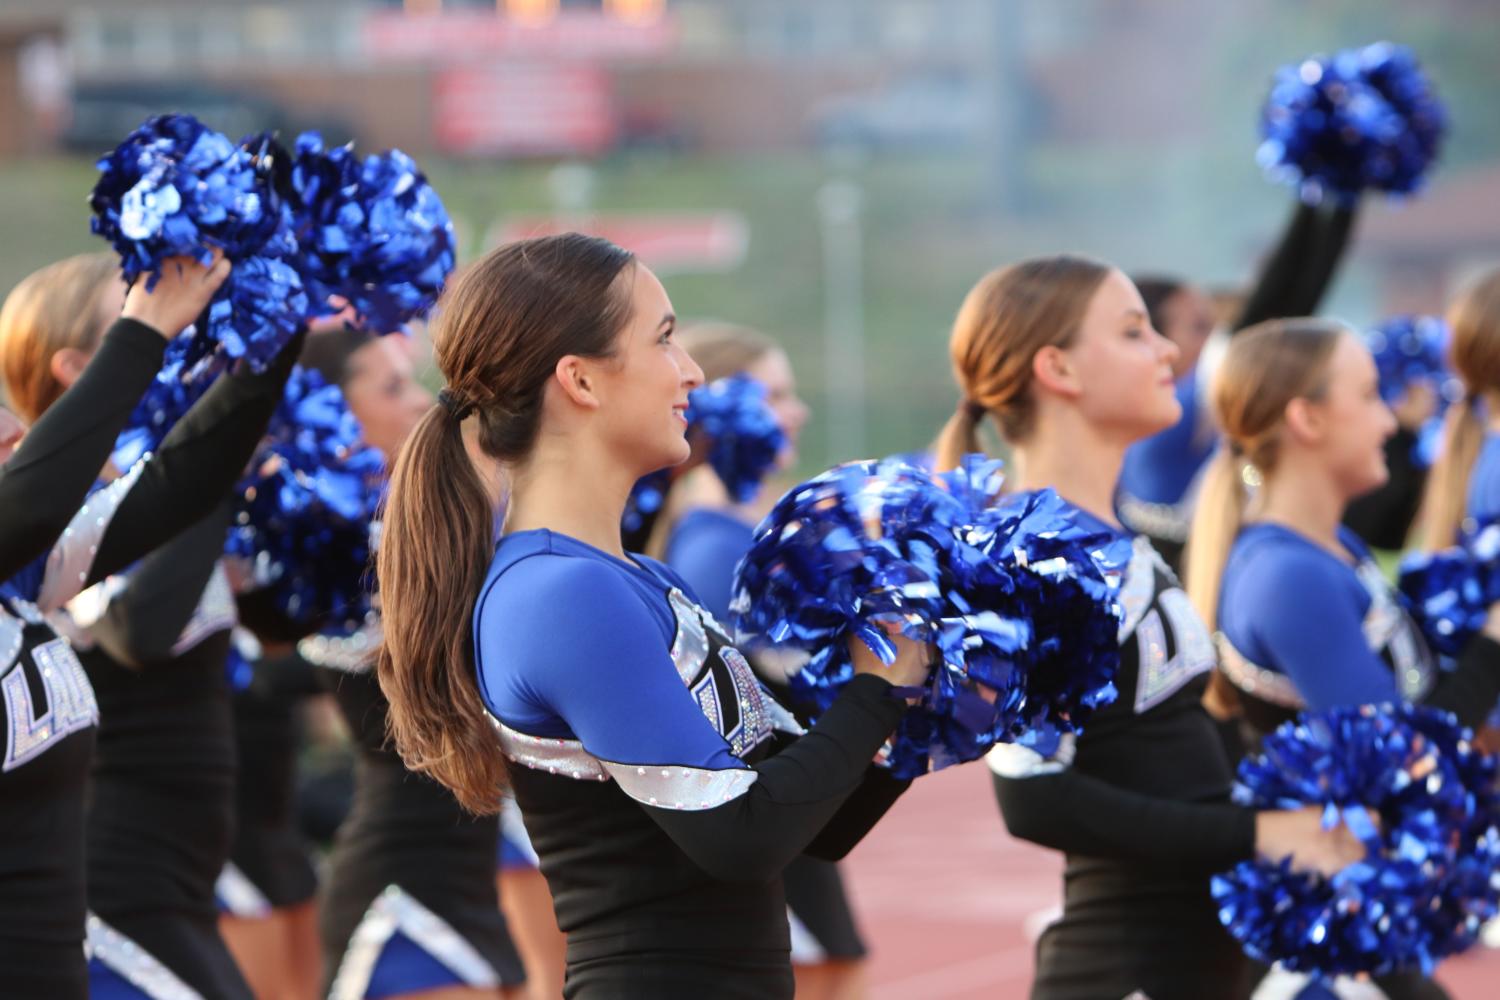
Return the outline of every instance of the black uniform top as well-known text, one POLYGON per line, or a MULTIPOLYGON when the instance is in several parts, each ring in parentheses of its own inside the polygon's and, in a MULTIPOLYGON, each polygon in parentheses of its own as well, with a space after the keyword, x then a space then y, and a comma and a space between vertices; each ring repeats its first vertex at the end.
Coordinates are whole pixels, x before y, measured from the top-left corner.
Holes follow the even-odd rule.
POLYGON ((1235 996, 1244 967, 1243 954, 1219 925, 1209 891, 1209 876, 1254 855, 1255 813, 1228 802, 1233 776, 1217 731, 1200 702, 1215 656, 1211 637, 1172 574, 1145 538, 1137 535, 1122 589, 1121 659, 1117 700, 1095 713, 1080 736, 1066 739, 1050 759, 1018 745, 1000 745, 987 756, 1002 814, 1012 835, 1066 852, 1064 913, 1041 940, 1034 996, 1049 998, 1121 997, 1140 989, 1154 1000, 1235 996))
POLYGON ((6 746, 0 780, 0 966, 17 971, 5 984, 8 995, 70 996, 84 990, 82 944, 84 929, 84 786, 98 719, 94 694, 72 648, 41 618, 86 588, 140 558, 207 513, 233 483, 263 433, 296 353, 289 350, 264 374, 241 373, 221 379, 170 432, 159 451, 84 503, 84 496, 109 457, 114 440, 160 364, 166 341, 148 327, 123 319, 112 327, 82 377, 37 423, 0 475, 0 570, 9 575, 0 588, 0 724, 6 728, 6 746))
POLYGON ((91 910, 113 924, 121 914, 145 908, 188 913, 207 921, 217 918, 213 887, 227 857, 232 833, 235 766, 232 719, 225 666, 236 610, 228 579, 219 562, 229 521, 226 505, 147 557, 137 568, 100 585, 101 614, 86 626, 95 645, 79 654, 95 690, 101 714, 88 825, 88 893, 91 910))
POLYGON ((370 667, 381 634, 378 621, 347 637, 308 637, 298 645, 302 658, 319 667, 320 679, 335 697, 357 746, 353 804, 335 839, 321 917, 329 976, 335 975, 351 937, 373 901, 393 884, 430 909, 480 954, 500 981, 513 984, 524 976, 499 908, 495 879, 495 854, 500 822, 497 815, 475 816, 464 810, 450 791, 428 777, 408 771, 386 736, 388 706, 370 667))
POLYGON ((480 683, 511 766, 512 785, 568 941, 571 995, 790 995, 789 934, 780 874, 800 852, 836 859, 852 847, 906 787, 870 764, 903 710, 880 677, 856 676, 813 730, 788 744, 772 734, 801 729, 770 697, 712 617, 691 601, 676 574, 650 559, 619 560, 567 536, 543 530, 504 536, 473 616, 480 683))

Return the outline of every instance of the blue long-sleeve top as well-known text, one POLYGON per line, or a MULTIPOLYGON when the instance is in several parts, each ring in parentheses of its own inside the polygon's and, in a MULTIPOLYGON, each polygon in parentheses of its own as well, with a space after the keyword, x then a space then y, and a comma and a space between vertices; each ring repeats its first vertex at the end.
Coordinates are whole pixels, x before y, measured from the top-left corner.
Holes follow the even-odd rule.
POLYGON ((1482 718, 1500 694, 1500 646, 1482 637, 1473 643, 1453 673, 1440 673, 1433 655, 1363 543, 1349 529, 1340 529, 1341 553, 1332 552, 1284 525, 1261 523, 1247 525, 1236 538, 1226 566, 1218 606, 1223 671, 1243 695, 1247 718, 1260 730, 1270 729, 1302 709, 1399 702, 1426 702, 1455 712, 1468 724, 1482 718))
POLYGON ((722 621, 728 621, 735 567, 753 545, 754 527, 729 513, 711 508, 696 508, 685 513, 678 519, 667 542, 664 555, 665 562, 699 598, 701 605, 722 621))
POLYGON ((474 649, 481 692, 510 763, 511 785, 553 894, 560 925, 570 937, 570 960, 672 946, 778 953, 788 946, 779 875, 798 852, 837 858, 856 842, 905 787, 870 765, 903 711, 883 679, 857 676, 814 728, 793 740, 799 725, 766 691, 713 615, 698 605, 685 581, 665 566, 639 555, 622 560, 560 533, 534 529, 503 536, 474 611, 474 649))
MULTIPOLYGON (((1477 523, 1491 521, 1500 517, 1500 433, 1491 432, 1486 435, 1468 483, 1466 506, 1466 517, 1477 523)), ((1455 540, 1442 540, 1449 543, 1455 540)))

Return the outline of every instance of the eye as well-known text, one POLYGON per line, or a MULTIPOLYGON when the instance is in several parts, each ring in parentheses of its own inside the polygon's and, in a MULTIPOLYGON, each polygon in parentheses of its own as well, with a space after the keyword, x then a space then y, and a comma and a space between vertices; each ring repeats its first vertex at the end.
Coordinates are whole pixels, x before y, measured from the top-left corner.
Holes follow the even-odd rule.
POLYGON ((1137 326, 1135 327, 1126 328, 1125 335, 1126 337, 1133 340, 1140 339, 1144 336, 1144 332, 1143 328, 1137 326))

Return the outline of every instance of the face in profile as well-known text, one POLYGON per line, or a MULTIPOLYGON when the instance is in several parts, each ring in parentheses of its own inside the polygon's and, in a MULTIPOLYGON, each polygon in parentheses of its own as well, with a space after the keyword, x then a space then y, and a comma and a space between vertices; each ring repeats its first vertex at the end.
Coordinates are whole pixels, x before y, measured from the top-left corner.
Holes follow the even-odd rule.
POLYGON ((1089 422, 1128 444, 1172 427, 1181 417, 1181 405, 1176 398, 1173 366, 1178 357, 1178 348, 1152 328, 1142 299, 1131 280, 1118 270, 1111 270, 1090 299, 1074 342, 1066 351, 1076 378, 1076 404, 1089 422))
POLYGON ((389 460, 393 460, 410 431, 433 404, 434 397, 415 377, 414 342, 405 336, 389 335, 374 338, 348 356, 343 391, 352 413, 359 422, 365 442, 381 451, 389 460))
POLYGON ((612 452, 631 467, 635 477, 687 461, 691 451, 686 437, 688 394, 703 383, 703 372, 676 340, 676 317, 664 287, 650 270, 638 262, 617 279, 630 284, 631 316, 617 338, 615 356, 594 367, 603 431, 612 452))
POLYGON ((1324 393, 1312 405, 1320 410, 1319 435, 1308 443, 1320 456, 1343 497, 1352 499, 1385 484, 1389 474, 1384 452, 1384 443, 1396 430, 1396 419, 1379 394, 1377 370, 1369 351, 1357 336, 1347 332, 1341 335, 1329 359, 1324 393))
POLYGON ((794 374, 788 356, 779 348, 772 348, 745 369, 745 374, 761 383, 766 388, 767 402, 786 438, 786 443, 778 459, 778 467, 785 468, 794 464, 797 457, 797 442, 810 414, 808 406, 798 395, 794 374))

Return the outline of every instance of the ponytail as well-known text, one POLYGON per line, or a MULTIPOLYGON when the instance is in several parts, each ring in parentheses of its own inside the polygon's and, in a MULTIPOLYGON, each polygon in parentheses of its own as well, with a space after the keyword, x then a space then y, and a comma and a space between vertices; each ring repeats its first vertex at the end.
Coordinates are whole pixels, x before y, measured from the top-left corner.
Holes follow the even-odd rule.
POLYGON ((1428 479, 1422 500, 1420 521, 1423 547, 1434 550, 1454 544, 1458 541, 1466 510, 1469 481, 1484 441, 1485 427, 1478 411, 1477 401, 1469 399, 1450 407, 1444 419, 1441 450, 1428 479))
POLYGON ((1184 559, 1185 588, 1196 610, 1211 632, 1217 628, 1217 613, 1223 576, 1231 549, 1242 525, 1248 499, 1241 477, 1243 459, 1226 443, 1218 448, 1204 473, 1196 503, 1184 559))
POLYGON ((420 421, 399 453, 390 480, 377 565, 385 638, 376 664, 377 678, 389 702, 388 728, 397 750, 409 770, 428 774, 451 790, 465 808, 477 814, 496 813, 506 773, 498 741, 479 692, 472 642, 472 613, 493 553, 495 510, 464 446, 460 422, 442 406, 434 406, 420 421))
POLYGON ((985 412, 982 406, 964 399, 960 401, 959 406, 941 430, 934 448, 934 472, 945 472, 958 467, 964 455, 984 451, 977 430, 985 412))

